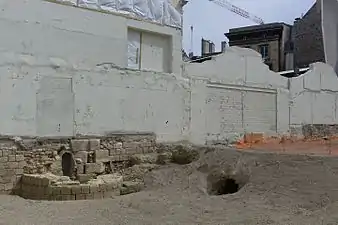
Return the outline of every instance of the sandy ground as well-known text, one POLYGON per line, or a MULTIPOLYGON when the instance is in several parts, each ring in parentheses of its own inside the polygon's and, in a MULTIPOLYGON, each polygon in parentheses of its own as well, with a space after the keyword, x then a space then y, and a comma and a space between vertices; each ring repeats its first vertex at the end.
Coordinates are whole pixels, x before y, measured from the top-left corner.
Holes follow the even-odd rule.
POLYGON ((325 156, 309 156, 251 152, 228 149, 218 149, 208 150, 204 149, 200 160, 188 165, 166 165, 145 175, 146 189, 138 193, 105 200, 62 202, 32 201, 13 196, 0 196, 0 224, 12 225, 53 224, 93 224, 97 225, 104 224, 196 224, 263 225, 268 224, 321 225, 338 224, 338 162, 338 158, 325 156), (211 170, 225 170, 230 167, 234 171, 240 171, 249 175, 249 179, 246 184, 239 192, 230 195, 212 196, 207 194, 206 177, 211 170))

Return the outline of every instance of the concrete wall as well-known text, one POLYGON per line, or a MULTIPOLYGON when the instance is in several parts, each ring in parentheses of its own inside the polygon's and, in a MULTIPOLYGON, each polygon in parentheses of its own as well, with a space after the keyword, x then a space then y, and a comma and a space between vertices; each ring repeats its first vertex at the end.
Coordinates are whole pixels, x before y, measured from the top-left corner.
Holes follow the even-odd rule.
POLYGON ((267 66, 263 63, 260 55, 253 50, 236 47, 231 47, 223 54, 215 57, 211 60, 203 63, 189 64, 185 64, 185 75, 190 78, 191 86, 191 115, 190 134, 192 142, 230 142, 247 132, 264 132, 268 134, 284 133, 288 131, 288 80, 269 70, 267 66))
POLYGON ((150 32, 155 32, 171 36, 173 58, 172 71, 180 75, 181 68, 181 33, 176 29, 130 19, 125 17, 108 14, 36 0, 28 1, 1 1, 0 3, 1 12, 0 19, 0 27, 2 31, 0 49, 0 103, 5 110, 0 111, 0 133, 4 135, 55 136, 66 136, 82 134, 102 134, 106 132, 123 131, 142 131, 155 132, 159 135, 159 139, 176 140, 181 138, 184 130, 185 107, 186 87, 186 81, 177 79, 175 75, 143 71, 129 70, 123 69, 127 62, 127 27, 133 27, 150 32), (162 107, 165 101, 167 107, 162 107))
POLYGON ((338 1, 336 0, 319 0, 316 2, 320 2, 322 6, 321 11, 322 26, 324 43, 325 55, 326 63, 330 64, 335 70, 337 74, 338 72, 338 1))
POLYGON ((0 18, 0 27, 2 31, 2 40, 0 46, 1 51, 8 51, 39 55, 46 58, 54 57, 58 57, 73 65, 84 65, 91 67, 97 64, 105 62, 113 63, 118 66, 127 67, 127 32, 128 28, 136 28, 140 30, 171 36, 172 42, 172 71, 175 73, 180 73, 181 67, 181 34, 179 30, 164 26, 133 19, 119 15, 110 14, 53 3, 40 0, 34 0, 28 1, 20 0, 16 1, 2 0, 0 2, 1 13, 0 18))
POLYGON ((291 99, 290 110, 290 126, 297 127, 307 124, 338 124, 338 118, 337 106, 338 102, 338 81, 337 76, 332 67, 323 63, 316 63, 311 66, 309 71, 301 76, 296 78, 292 78, 290 84, 291 99))
POLYGON ((310 72, 299 78, 289 80, 269 70, 255 50, 234 47, 228 48, 226 52, 202 63, 185 64, 183 77, 181 73, 181 33, 175 29, 135 20, 124 17, 35 0, 29 1, 16 1, 0 0, 0 29, 7 31, 2 33, 0 45, 0 103, 3 110, 0 111, 0 135, 46 136, 102 135, 113 132, 156 132, 158 141, 172 141, 189 140, 195 143, 218 142, 228 142, 248 132, 262 132, 268 135, 283 134, 289 132, 289 125, 328 123, 336 123, 336 112, 328 109, 337 109, 335 90, 337 78, 332 69, 326 65, 316 64, 310 72), (173 61, 172 74, 151 71, 126 69, 127 61, 127 31, 129 27, 171 36, 173 61))

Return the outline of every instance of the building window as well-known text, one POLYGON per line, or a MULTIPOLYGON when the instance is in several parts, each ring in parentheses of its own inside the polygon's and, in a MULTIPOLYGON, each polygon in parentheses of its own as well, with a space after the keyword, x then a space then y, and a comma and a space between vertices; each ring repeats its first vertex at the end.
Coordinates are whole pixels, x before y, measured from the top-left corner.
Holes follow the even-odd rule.
POLYGON ((166 35, 131 29, 128 29, 128 47, 127 62, 128 68, 134 69, 145 70, 149 70, 153 71, 171 73, 172 67, 172 54, 171 37, 166 35))
POLYGON ((259 47, 260 51, 260 55, 261 54, 263 59, 265 60, 269 58, 269 45, 265 44, 267 45, 260 45, 259 47))

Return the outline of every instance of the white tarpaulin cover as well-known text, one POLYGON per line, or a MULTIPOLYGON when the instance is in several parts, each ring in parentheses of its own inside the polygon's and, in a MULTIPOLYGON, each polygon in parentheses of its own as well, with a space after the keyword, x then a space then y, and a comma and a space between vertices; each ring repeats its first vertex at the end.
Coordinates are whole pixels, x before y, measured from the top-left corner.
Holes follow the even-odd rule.
POLYGON ((126 14, 133 16, 138 17, 145 19, 162 24, 176 27, 181 28, 182 26, 182 15, 166 0, 57 0, 63 2, 69 2, 77 6, 101 10, 126 14))

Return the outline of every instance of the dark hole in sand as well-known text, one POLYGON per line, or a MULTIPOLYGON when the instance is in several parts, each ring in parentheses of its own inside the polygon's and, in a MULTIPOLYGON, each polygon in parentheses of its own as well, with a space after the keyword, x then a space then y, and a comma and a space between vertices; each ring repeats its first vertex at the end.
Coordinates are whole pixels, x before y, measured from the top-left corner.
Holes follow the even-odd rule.
POLYGON ((236 180, 229 178, 221 178, 221 179, 211 184, 211 188, 209 190, 209 194, 212 195, 221 195, 232 194, 238 192, 240 188, 240 186, 236 181, 236 180))

